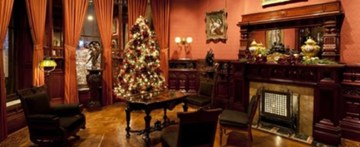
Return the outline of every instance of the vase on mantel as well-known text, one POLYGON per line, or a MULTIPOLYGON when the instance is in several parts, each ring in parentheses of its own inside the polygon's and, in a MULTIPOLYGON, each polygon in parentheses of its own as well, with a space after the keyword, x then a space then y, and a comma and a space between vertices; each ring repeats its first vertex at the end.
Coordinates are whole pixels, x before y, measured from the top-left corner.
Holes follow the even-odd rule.
POLYGON ((101 109, 101 104, 102 78, 102 69, 88 69, 89 74, 86 77, 87 82, 90 92, 90 101, 87 106, 88 111, 99 110, 101 109))
POLYGON ((319 51, 320 50, 320 46, 316 44, 318 43, 311 38, 308 38, 306 42, 305 41, 305 45, 302 45, 301 48, 302 52, 304 55, 305 56, 309 58, 311 57, 315 57, 319 51))

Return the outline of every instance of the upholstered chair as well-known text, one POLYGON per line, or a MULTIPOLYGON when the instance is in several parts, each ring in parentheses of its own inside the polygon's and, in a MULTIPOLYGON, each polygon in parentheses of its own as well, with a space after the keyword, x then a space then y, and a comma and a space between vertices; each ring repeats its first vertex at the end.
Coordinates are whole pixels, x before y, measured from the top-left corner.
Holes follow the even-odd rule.
POLYGON ((213 147, 216 129, 218 122, 218 117, 222 110, 220 108, 216 109, 207 109, 207 110, 200 108, 199 110, 192 112, 178 112, 179 124, 177 125, 170 126, 162 130, 161 136, 162 146, 165 147, 187 147, 194 146, 209 147, 213 147))
POLYGON ((212 102, 214 91, 214 83, 215 83, 213 79, 207 78, 200 78, 199 87, 199 89, 196 95, 189 95, 187 98, 188 103, 191 105, 200 106, 198 107, 203 107, 210 106, 212 102))
POLYGON ((78 138, 80 137, 76 135, 80 128, 85 128, 85 123, 86 123, 84 114, 82 113, 82 109, 80 105, 74 104, 62 104, 51 106, 49 100, 48 96, 46 92, 46 86, 37 87, 19 90, 17 92, 20 98, 21 102, 24 112, 27 123, 31 141, 36 144, 49 143, 57 143, 55 144, 63 143, 65 144, 68 138, 71 136, 78 138))
POLYGON ((233 130, 240 130, 247 131, 249 140, 251 141, 253 140, 252 135, 252 130, 251 132, 253 119, 257 109, 259 102, 260 96, 258 93, 257 95, 252 97, 249 103, 248 108, 246 112, 243 112, 235 110, 229 110, 227 109, 222 112, 219 117, 220 133, 220 147, 222 144, 222 138, 223 134, 226 134, 226 130, 228 129, 233 130))

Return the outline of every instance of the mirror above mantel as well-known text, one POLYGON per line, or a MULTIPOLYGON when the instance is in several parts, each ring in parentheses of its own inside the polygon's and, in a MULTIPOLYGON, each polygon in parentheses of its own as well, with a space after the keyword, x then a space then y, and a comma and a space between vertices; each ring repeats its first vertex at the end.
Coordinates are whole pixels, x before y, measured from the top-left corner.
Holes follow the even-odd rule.
POLYGON ((248 52, 252 42, 255 41, 264 45, 265 49, 270 50, 277 44, 279 44, 292 53, 301 53, 301 46, 310 38, 316 42, 316 44, 320 46, 320 50, 317 56, 321 59, 328 59, 339 62, 340 50, 340 30, 344 15, 341 9, 340 1, 333 2, 330 2, 307 6, 284 9, 273 11, 242 15, 242 21, 238 23, 241 34, 239 55, 239 59, 245 56, 247 51, 248 52))

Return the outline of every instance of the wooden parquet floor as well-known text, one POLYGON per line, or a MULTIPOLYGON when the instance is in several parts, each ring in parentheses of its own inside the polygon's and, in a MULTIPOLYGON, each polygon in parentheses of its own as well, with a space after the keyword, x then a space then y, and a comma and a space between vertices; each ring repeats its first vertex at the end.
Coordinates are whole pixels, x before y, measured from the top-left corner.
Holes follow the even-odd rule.
MULTIPOLYGON (((104 107, 102 110, 93 112, 85 112, 87 123, 87 128, 78 132, 80 139, 70 138, 67 146, 70 147, 140 147, 145 146, 141 135, 131 134, 130 138, 125 138, 125 128, 126 124, 124 107, 125 109, 125 104, 121 103, 116 103, 116 104, 104 107)), ((247 140, 247 134, 244 132, 230 132, 227 136, 223 138, 223 146, 242 147, 248 147, 252 146, 257 147, 306 147, 311 145, 301 143, 257 130, 253 128, 253 136, 254 140, 251 144, 247 140)), ((26 127, 9 135, 7 139, 0 143, 0 147, 33 147, 35 146, 29 139, 28 129, 26 127)), ((140 111, 131 113, 131 127, 134 129, 142 129, 144 126, 144 113, 140 111)), ((155 147, 161 147, 160 138, 161 131, 151 133, 151 144, 155 147)), ((156 110, 151 113, 152 119, 152 124, 157 120, 162 120, 162 110, 156 110)), ((182 111, 181 105, 177 105, 172 111, 168 111, 168 115, 170 119, 176 120, 176 112, 182 111)), ((341 146, 360 146, 360 142, 343 141, 346 142, 341 146)), ((219 129, 216 135, 214 146, 219 147, 219 129)), ((193 111, 196 109, 190 107, 188 111, 193 111)))

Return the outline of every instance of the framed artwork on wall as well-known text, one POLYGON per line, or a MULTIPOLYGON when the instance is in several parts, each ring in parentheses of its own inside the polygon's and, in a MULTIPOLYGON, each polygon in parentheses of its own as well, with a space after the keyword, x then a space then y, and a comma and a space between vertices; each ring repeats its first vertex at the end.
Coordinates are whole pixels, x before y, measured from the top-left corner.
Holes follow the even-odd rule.
POLYGON ((261 0, 262 2, 262 6, 265 7, 275 5, 287 3, 291 2, 302 1, 308 1, 306 0, 261 0))
POLYGON ((227 38, 227 29, 226 14, 225 10, 221 10, 219 11, 207 12, 206 15, 206 34, 207 42, 214 41, 225 41, 227 38))

